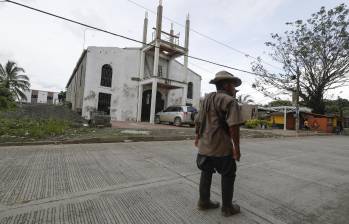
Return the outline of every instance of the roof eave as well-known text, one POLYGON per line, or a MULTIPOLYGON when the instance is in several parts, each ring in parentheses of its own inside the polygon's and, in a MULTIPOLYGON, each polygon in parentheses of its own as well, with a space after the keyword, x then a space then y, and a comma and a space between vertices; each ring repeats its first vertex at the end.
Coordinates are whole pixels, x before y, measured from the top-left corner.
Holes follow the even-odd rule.
POLYGON ((66 86, 67 89, 72 80, 74 76, 74 75, 79 67, 85 56, 87 52, 87 49, 84 49, 74 69, 71 76, 70 77, 68 82, 66 86))

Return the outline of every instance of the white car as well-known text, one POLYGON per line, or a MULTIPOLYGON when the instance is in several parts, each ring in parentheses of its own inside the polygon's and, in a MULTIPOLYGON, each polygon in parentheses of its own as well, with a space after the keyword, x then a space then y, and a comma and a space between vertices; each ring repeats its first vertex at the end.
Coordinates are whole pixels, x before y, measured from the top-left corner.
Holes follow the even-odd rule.
POLYGON ((167 122, 168 123, 176 125, 174 126, 179 126, 183 124, 188 124, 192 126, 194 125, 194 120, 196 112, 197 114, 197 109, 191 106, 171 106, 162 111, 157 113, 155 117, 155 123, 167 122))

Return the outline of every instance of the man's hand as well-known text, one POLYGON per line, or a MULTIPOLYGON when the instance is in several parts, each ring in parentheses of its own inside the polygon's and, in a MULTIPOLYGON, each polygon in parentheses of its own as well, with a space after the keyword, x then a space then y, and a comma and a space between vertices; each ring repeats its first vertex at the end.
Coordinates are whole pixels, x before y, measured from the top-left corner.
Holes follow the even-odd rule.
POLYGON ((195 144, 194 142, 196 148, 197 147, 198 147, 199 138, 198 134, 196 134, 195 139, 195 144))
POLYGON ((234 160, 239 161, 240 161, 241 156, 240 149, 239 147, 234 147, 233 145, 233 150, 232 150, 233 152, 233 156, 234 160))
POLYGON ((233 141, 232 155, 234 160, 239 161, 240 161, 241 154, 240 153, 240 129, 239 125, 234 125, 236 126, 231 126, 229 129, 230 135, 233 141))

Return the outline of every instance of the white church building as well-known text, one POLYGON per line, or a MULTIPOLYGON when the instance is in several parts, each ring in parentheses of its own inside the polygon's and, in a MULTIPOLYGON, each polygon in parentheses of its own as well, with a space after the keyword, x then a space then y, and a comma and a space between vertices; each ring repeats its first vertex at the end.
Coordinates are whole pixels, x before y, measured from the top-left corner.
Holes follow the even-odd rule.
POLYGON ((139 48, 95 47, 88 47, 82 54, 66 86, 67 90, 66 100, 71 102, 73 110, 79 112, 85 119, 90 119, 92 111, 100 111, 110 115, 112 120, 117 121, 143 121, 154 123, 154 117, 156 113, 169 106, 176 105, 191 105, 198 108, 200 99, 201 80, 201 76, 188 68, 189 27, 190 25, 189 16, 187 17, 186 22, 184 46, 179 46, 179 36, 174 35, 173 25, 169 33, 162 31, 162 13, 163 9, 161 0, 157 10, 157 22, 152 41, 147 42, 148 19, 147 14, 144 20, 143 41, 143 46, 139 48), (183 64, 177 61, 176 58, 183 56, 184 60, 183 64))

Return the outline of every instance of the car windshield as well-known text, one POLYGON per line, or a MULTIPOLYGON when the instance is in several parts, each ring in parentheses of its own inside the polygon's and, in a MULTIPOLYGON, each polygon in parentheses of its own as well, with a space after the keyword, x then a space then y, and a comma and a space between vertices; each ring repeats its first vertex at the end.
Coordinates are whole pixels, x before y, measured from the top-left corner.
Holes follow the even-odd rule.
POLYGON ((187 111, 190 112, 197 112, 197 109, 193 107, 187 107, 187 111))

